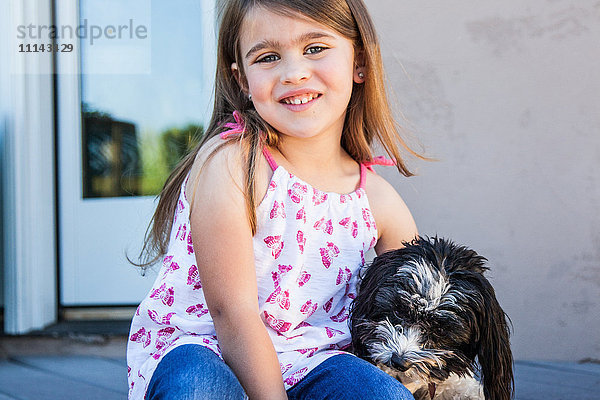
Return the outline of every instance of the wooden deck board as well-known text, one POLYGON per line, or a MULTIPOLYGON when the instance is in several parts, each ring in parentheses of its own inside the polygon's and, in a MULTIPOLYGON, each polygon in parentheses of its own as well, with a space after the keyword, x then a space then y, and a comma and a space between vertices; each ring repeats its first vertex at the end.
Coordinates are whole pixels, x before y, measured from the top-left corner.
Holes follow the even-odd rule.
POLYGON ((515 364, 515 383, 517 400, 567 399, 588 400, 600 400, 597 390, 600 385, 600 365, 592 364, 558 363, 518 361, 515 364))
MULTIPOLYGON (((19 400, 37 400, 41 399, 48 400, 87 399, 88 400, 122 400, 126 398, 126 395, 110 389, 65 377, 57 374, 53 372, 49 372, 8 360, 2 360, 0 363, 0 387, 5 396, 13 397, 19 400)), ((60 358, 57 362, 61 362, 60 358)))
POLYGON ((97 357, 75 355, 58 357, 48 356, 34 356, 14 357, 11 361, 15 361, 25 366, 30 367, 60 376, 70 378, 74 380, 113 390, 120 393, 127 394, 127 371, 125 361, 118 363, 114 361, 97 357))
MULTIPOLYGON (((113 356, 105 357, 94 355, 13 355, 8 360, 0 360, 0 400, 58 399, 63 400, 75 399, 106 400, 126 399, 127 392, 126 367, 125 357, 117 358, 113 356)), ((600 364, 589 363, 583 364, 560 362, 530 361, 516 361, 515 366, 516 400, 559 400, 563 399, 592 400, 600 399, 597 391, 600 384, 600 364)))

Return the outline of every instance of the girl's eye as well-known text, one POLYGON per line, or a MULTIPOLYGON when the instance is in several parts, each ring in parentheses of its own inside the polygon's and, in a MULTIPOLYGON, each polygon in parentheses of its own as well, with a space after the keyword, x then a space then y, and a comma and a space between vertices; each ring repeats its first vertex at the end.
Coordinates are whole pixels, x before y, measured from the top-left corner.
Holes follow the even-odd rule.
POLYGON ((308 48, 306 51, 306 53, 311 54, 316 54, 326 50, 326 48, 322 46, 315 46, 308 48))
POLYGON ((271 54, 266 56, 265 56, 256 60, 256 62, 261 63, 266 63, 270 62, 277 61, 278 58, 279 57, 273 54, 271 54))

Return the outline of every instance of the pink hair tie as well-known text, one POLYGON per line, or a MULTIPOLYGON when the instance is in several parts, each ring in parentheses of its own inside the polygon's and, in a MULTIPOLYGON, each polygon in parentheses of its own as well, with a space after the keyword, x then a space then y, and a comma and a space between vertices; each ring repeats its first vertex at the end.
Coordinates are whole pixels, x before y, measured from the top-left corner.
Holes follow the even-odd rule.
POLYGON ((245 125, 240 113, 237 110, 233 111, 233 116, 236 123, 232 123, 232 122, 224 124, 224 127, 229 128, 229 130, 220 133, 220 139, 226 139, 233 135, 238 135, 243 134, 245 129, 245 125))
POLYGON ((372 165, 392 166, 396 165, 396 161, 393 159, 389 159, 383 156, 376 156, 378 157, 374 157, 372 161, 364 162, 363 165, 368 169, 374 172, 372 165))

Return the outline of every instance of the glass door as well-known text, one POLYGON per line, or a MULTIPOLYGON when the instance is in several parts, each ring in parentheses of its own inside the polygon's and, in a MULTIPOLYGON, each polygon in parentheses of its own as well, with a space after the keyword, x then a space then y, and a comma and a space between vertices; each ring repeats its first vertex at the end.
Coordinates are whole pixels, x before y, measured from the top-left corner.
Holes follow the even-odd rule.
POLYGON ((142 0, 117 1, 74 0, 56 2, 56 13, 59 45, 72 45, 73 51, 57 54, 59 120, 58 124, 59 258, 60 302, 62 306, 133 305, 140 301, 152 285, 156 272, 150 271, 143 278, 138 268, 128 262, 126 256, 136 260, 155 205, 155 199, 170 171, 184 153, 197 142, 210 115, 214 75, 215 43, 215 6, 212 0, 180 0, 173 2, 142 0), (68 27, 75 28, 71 37, 68 27))

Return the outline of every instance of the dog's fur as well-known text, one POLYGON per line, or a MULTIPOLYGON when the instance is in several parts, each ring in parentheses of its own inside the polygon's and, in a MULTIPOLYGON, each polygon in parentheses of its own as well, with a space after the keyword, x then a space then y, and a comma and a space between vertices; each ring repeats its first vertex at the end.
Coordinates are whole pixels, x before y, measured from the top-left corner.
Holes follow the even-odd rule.
POLYGON ((402 382, 419 399, 477 399, 506 400, 514 396, 513 366, 507 317, 496 299, 494 290, 483 274, 488 269, 485 265, 486 259, 472 250, 440 238, 417 238, 400 249, 387 252, 375 258, 362 277, 357 296, 352 305, 350 321, 354 350, 357 355, 373 363, 402 382), (481 383, 475 377, 476 373, 481 376, 481 383))

